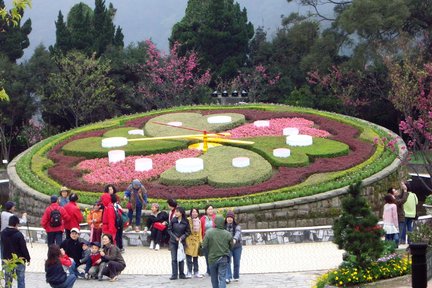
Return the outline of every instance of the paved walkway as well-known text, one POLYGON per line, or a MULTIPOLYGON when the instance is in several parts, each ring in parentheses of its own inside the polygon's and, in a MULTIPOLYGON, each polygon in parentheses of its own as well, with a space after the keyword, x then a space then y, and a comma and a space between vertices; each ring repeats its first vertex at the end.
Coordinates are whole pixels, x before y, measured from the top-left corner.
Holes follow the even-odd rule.
MULTIPOLYGON (((338 266, 341 261, 342 253, 333 243, 325 242, 321 243, 304 243, 280 245, 244 246, 242 256, 240 281, 231 283, 228 287, 252 287, 259 288, 282 287, 312 287, 317 276, 327 270, 338 266)), ((124 256, 127 266, 125 270, 121 275, 118 282, 112 283, 106 279, 102 281, 90 280, 78 280, 75 286, 80 288, 115 287, 177 287, 181 285, 188 287, 211 287, 209 278, 169 281, 169 277, 171 273, 170 254, 166 248, 159 251, 150 250, 145 247, 127 247, 124 256)), ((28 287, 50 287, 45 283, 44 266, 44 259, 46 258, 47 246, 42 244, 33 244, 33 248, 28 245, 29 251, 32 258, 31 264, 26 271, 26 282, 28 287)), ((204 257, 199 257, 200 272, 205 273, 205 264, 204 257)))

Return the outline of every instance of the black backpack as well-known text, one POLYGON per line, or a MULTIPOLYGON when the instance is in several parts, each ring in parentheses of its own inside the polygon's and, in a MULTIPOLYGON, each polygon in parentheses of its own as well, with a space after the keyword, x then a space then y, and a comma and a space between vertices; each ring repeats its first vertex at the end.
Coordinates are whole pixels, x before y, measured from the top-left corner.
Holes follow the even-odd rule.
POLYGON ((58 227, 62 225, 62 221, 61 212, 57 209, 52 209, 50 213, 49 223, 51 227, 58 227))

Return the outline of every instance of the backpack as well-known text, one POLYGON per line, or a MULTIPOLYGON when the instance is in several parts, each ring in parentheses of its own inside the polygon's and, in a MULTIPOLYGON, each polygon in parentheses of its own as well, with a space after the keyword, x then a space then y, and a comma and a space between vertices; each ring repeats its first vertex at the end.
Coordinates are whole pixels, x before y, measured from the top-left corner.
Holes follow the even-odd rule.
POLYGON ((123 227, 123 223, 122 212, 118 210, 120 209, 115 208, 114 211, 115 209, 115 217, 116 215, 115 221, 115 225, 117 229, 121 229, 123 227))
POLYGON ((52 209, 50 213, 49 222, 50 226, 53 227, 58 227, 62 225, 62 221, 61 212, 57 209, 52 209))

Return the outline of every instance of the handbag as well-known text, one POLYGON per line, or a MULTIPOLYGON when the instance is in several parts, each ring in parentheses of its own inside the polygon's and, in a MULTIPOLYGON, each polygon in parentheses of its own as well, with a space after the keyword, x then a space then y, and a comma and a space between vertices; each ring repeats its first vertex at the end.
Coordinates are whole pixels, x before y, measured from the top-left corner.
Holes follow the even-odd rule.
POLYGON ((178 244, 177 255, 177 262, 180 262, 185 260, 186 256, 184 249, 184 247, 181 241, 180 240, 178 244))
POLYGON ((164 231, 167 227, 167 226, 160 222, 155 222, 154 224, 153 222, 153 227, 158 230, 160 231, 164 231))

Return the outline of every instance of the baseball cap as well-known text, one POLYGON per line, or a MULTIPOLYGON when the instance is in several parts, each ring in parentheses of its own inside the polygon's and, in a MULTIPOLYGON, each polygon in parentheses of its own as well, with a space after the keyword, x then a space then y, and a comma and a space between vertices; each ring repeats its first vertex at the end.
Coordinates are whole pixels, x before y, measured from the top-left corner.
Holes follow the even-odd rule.
POLYGON ((51 203, 53 203, 57 202, 58 198, 58 196, 56 195, 52 195, 50 199, 51 203))
POLYGON ((78 233, 79 235, 80 231, 78 228, 75 227, 71 229, 71 233, 74 232, 78 233))

